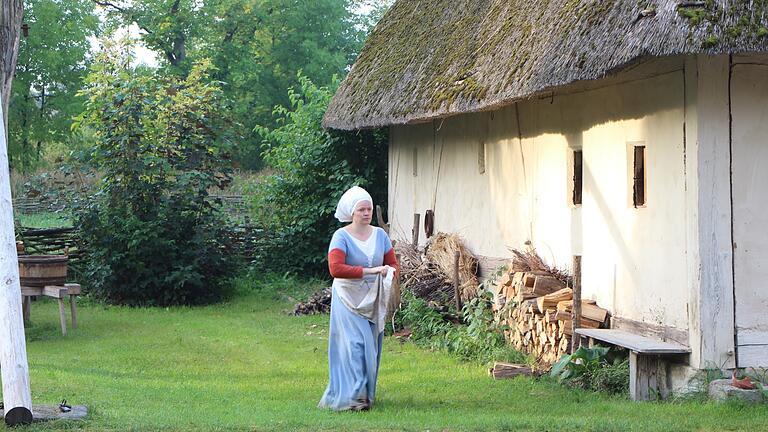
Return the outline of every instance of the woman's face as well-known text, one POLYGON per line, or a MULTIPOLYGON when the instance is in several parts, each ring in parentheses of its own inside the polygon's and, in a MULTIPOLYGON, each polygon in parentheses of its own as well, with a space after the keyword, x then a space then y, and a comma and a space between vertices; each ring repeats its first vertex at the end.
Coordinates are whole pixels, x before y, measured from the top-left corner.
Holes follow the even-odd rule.
POLYGON ((359 224, 370 225, 372 218, 372 204, 367 201, 362 201, 357 204, 353 213, 353 223, 359 224))

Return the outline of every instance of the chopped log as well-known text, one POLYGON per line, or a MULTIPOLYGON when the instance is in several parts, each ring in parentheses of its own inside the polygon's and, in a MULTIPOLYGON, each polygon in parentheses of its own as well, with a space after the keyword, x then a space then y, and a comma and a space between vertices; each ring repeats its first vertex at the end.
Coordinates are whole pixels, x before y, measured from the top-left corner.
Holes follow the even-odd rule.
POLYGON ((538 296, 542 296, 553 293, 564 288, 564 284, 553 276, 537 276, 534 283, 532 292, 538 296))
MULTIPOLYGON (((601 323, 591 320, 582 317, 579 328, 593 328, 595 329, 600 328, 601 323)), ((573 332, 572 331, 572 327, 573 325, 571 320, 564 320, 560 322, 560 329, 565 335, 572 336, 573 332)))
MULTIPOLYGON (((581 301, 581 316, 594 321, 603 322, 607 319, 608 312, 606 309, 601 308, 590 302, 581 301)), ((561 311, 570 311, 572 307, 572 301, 563 301, 558 303, 557 309, 561 311)))
POLYGON ((500 285, 506 286, 510 286, 512 284, 512 280, 513 278, 512 274, 508 272, 504 272, 501 277, 500 281, 500 285))
POLYGON ((571 300, 573 293, 571 288, 564 288, 549 294, 545 295, 537 299, 537 305, 539 312, 544 313, 545 310, 550 309, 556 309, 559 302, 564 301, 571 300))
POLYGON ((495 362, 493 367, 489 369, 489 374, 495 379, 509 379, 518 376, 533 376, 533 371, 531 367, 525 365, 499 362, 495 362))

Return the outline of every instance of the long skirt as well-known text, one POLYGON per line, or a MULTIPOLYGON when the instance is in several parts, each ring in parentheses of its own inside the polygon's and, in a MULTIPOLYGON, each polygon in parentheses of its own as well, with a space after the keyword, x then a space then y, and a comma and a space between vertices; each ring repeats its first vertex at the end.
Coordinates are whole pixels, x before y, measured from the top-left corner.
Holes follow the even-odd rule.
POLYGON ((378 371, 380 362, 383 332, 376 335, 374 324, 367 319, 350 311, 339 298, 334 287, 332 295, 328 354, 329 360, 329 384, 318 406, 338 411, 349 410, 361 410, 370 408, 373 404, 375 396, 378 371))

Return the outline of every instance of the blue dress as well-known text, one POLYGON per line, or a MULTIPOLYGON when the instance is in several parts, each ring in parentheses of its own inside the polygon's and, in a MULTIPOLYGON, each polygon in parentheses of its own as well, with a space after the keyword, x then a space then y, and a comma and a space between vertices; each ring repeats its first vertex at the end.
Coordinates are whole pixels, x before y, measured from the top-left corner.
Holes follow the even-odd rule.
MULTIPOLYGON (((377 379, 382 349, 383 332, 376 334, 374 323, 350 310, 340 299, 334 287, 332 295, 328 352, 329 366, 329 383, 318 406, 339 411, 368 409, 374 403, 377 379)), ((339 248, 346 256, 346 264, 356 266, 373 267, 382 265, 385 254, 393 249, 391 243, 385 232, 379 228, 375 228, 372 235, 376 235, 376 245, 371 262, 355 243, 348 232, 342 228, 335 232, 328 251, 339 248)), ((365 277, 375 279, 375 275, 365 277)))

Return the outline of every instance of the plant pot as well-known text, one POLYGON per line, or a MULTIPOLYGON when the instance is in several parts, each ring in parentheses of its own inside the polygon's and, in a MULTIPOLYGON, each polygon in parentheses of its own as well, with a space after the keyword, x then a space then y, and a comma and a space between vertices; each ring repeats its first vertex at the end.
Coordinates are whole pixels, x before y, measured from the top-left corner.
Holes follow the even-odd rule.
POLYGON ((62 285, 66 282, 68 257, 64 255, 24 255, 18 257, 19 265, 20 284, 23 286, 36 287, 43 287, 47 285, 62 285))

